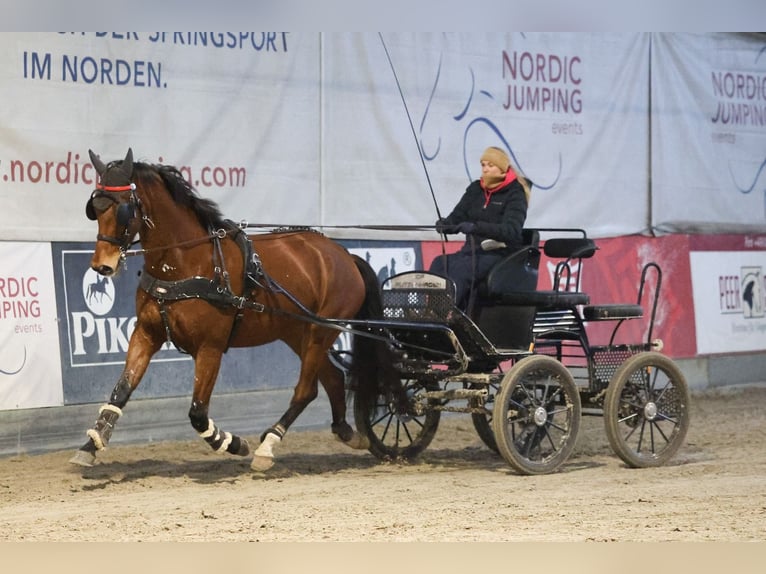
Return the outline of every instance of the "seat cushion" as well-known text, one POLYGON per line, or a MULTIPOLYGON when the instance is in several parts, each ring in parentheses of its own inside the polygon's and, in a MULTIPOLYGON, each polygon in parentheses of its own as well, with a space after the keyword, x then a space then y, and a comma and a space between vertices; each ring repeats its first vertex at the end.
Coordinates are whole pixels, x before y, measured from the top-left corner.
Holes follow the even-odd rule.
POLYGON ((634 304, 605 304, 588 306, 583 308, 583 316, 586 321, 596 321, 639 318, 643 316, 643 309, 640 305, 634 304))
POLYGON ((504 293, 498 297, 498 301, 504 304, 511 305, 518 305, 533 306, 541 308, 569 308, 581 305, 587 305, 590 301, 589 297, 586 293, 548 290, 544 291, 522 291, 508 292, 504 293))

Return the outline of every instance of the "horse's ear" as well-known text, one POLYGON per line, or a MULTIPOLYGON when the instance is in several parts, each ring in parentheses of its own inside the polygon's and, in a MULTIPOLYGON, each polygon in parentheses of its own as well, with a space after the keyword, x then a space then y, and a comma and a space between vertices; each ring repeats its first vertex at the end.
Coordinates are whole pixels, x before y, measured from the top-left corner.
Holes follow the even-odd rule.
POLYGON ((126 155, 125 159, 123 161, 121 168, 126 175, 129 179, 132 177, 133 167, 133 155, 132 148, 129 148, 126 155))
POLYGON ((100 159, 93 151, 89 149, 89 154, 91 162, 99 175, 103 175, 106 170, 106 166, 100 159))

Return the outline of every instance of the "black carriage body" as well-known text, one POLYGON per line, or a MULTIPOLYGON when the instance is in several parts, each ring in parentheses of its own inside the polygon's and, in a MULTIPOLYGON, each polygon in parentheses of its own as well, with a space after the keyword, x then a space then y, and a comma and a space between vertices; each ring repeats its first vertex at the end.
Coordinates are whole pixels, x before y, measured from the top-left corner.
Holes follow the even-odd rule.
POLYGON ((382 286, 385 319, 366 324, 387 333, 397 358, 395 363, 408 398, 406 407, 389 397, 381 397, 378 405, 356 405, 355 415, 373 443, 371 451, 381 458, 415 457, 430 442, 442 411, 470 413, 479 436, 487 446, 501 454, 516 470, 526 475, 555 471, 572 451, 582 414, 604 415, 607 434, 614 451, 630 466, 642 467, 663 464, 678 450, 688 427, 688 387, 682 374, 672 361, 658 352, 662 344, 651 339, 661 282, 661 271, 655 263, 648 263, 641 274, 637 303, 591 305, 589 296, 580 290, 579 275, 571 270, 598 251, 594 242, 580 229, 525 229, 529 245, 502 260, 476 288, 469 313, 454 307, 454 286, 449 279, 428 273, 408 272, 389 278, 382 286), (647 340, 632 344, 614 344, 615 336, 623 322, 644 317, 642 302, 648 272, 657 272, 647 340), (541 233, 569 234, 546 240, 541 251, 557 262, 551 291, 537 290, 541 233), (592 346, 588 338, 587 323, 597 321, 611 321, 615 324, 609 344, 592 346), (406 437, 407 447, 399 446, 400 436, 406 437), (406 424, 416 420, 414 429, 406 424))

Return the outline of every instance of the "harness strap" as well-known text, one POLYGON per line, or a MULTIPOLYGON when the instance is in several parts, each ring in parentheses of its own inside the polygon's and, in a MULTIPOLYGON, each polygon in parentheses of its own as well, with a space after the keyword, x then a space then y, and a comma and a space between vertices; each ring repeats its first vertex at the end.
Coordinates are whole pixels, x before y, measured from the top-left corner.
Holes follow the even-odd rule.
POLYGON ((183 348, 173 339, 172 334, 170 329, 169 320, 167 314, 167 309, 165 305, 165 301, 159 298, 158 302, 160 314, 163 321, 164 328, 166 333, 166 341, 171 344, 173 344, 180 353, 187 354, 191 354, 183 348))
POLYGON ((221 307, 234 307, 240 309, 252 309, 258 312, 263 312, 265 308, 263 304, 235 295, 230 291, 222 287, 214 280, 209 278, 196 276, 191 278, 173 281, 167 281, 156 278, 144 270, 139 281, 139 286, 155 299, 167 301, 176 301, 195 298, 202 299, 221 307))
POLYGON ((174 281, 167 281, 156 278, 144 270, 139 280, 139 286, 151 296, 157 300, 165 329, 167 341, 173 344, 180 352, 189 354, 174 341, 171 331, 165 303, 170 302, 191 299, 201 299, 220 307, 234 307, 240 310, 235 317, 227 344, 227 350, 242 316, 242 309, 252 309, 258 312, 263 312, 265 308, 263 304, 234 295, 231 291, 219 285, 215 280, 204 277, 195 277, 174 281))

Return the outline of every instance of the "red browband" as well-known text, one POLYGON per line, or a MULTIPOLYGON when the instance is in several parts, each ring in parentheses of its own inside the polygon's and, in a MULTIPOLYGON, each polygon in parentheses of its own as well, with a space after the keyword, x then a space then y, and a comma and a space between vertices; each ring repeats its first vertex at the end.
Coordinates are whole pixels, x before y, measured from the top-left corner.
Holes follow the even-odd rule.
POLYGON ((98 190, 110 192, 119 192, 130 191, 135 190, 136 186, 132 183, 128 185, 124 186, 105 186, 99 183, 97 183, 95 187, 98 190))

